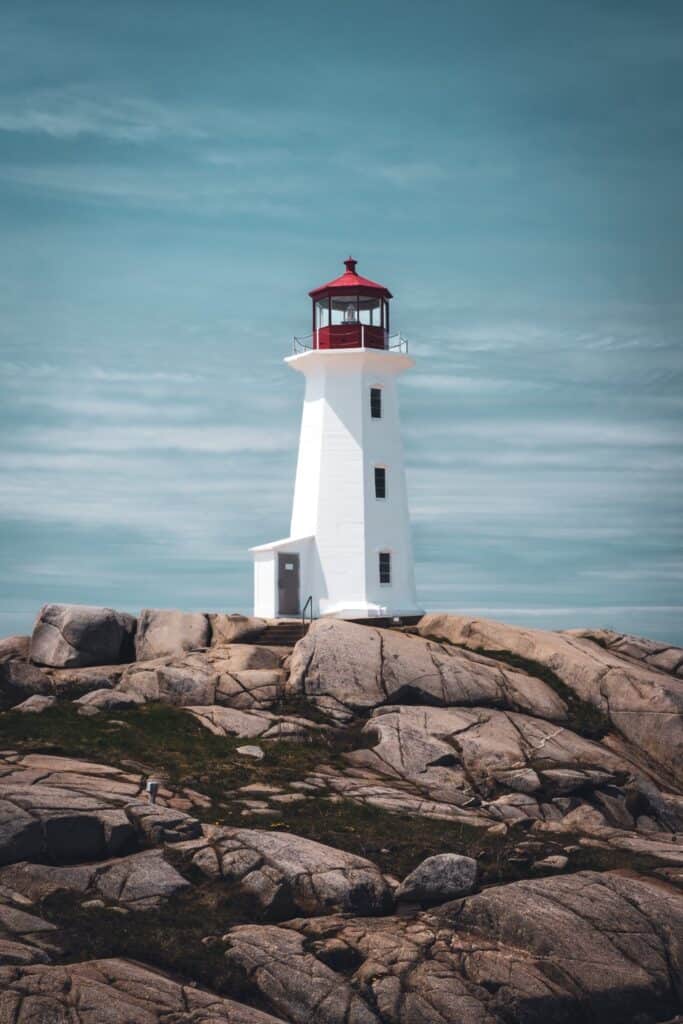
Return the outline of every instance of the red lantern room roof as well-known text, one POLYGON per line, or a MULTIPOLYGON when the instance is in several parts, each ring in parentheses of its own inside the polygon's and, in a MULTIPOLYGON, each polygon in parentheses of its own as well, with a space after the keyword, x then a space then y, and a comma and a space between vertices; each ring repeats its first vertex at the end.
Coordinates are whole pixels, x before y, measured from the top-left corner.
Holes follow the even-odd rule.
POLYGON ((310 296, 315 299, 337 294, 355 294, 361 292, 369 295, 380 296, 388 299, 392 298, 391 292, 384 286, 359 275, 356 272, 357 261, 351 257, 344 261, 346 269, 341 276, 309 292, 310 296))

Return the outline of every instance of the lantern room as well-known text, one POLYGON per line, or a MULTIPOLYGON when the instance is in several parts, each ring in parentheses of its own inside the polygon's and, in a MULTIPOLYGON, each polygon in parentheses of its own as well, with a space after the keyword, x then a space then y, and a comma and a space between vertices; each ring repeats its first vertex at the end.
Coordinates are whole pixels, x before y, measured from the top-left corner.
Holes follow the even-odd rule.
POLYGON ((387 288, 356 273, 357 260, 350 258, 344 261, 346 270, 341 276, 310 292, 313 308, 313 347, 317 349, 367 348, 384 349, 388 348, 389 328, 389 300, 393 297, 387 288))

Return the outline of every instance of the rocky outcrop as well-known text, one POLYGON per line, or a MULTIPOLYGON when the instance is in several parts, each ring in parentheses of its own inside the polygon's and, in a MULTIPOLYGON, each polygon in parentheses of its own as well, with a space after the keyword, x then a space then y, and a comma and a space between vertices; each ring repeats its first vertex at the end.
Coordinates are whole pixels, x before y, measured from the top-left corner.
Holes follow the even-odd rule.
POLYGON ((136 621, 133 616, 107 608, 78 605, 48 604, 41 609, 32 634, 30 645, 30 659, 36 664, 61 668, 100 665, 132 661, 136 621))
MULTIPOLYGON (((153 805, 141 799, 145 779, 113 768, 70 759, 37 754, 23 756, 8 754, 0 757, 0 864, 10 864, 21 860, 40 861, 56 864, 105 859, 134 849, 139 842, 170 842, 192 838, 200 834, 200 825, 194 818, 161 802, 153 805)), ((165 789, 159 799, 166 800, 173 795, 165 789)))
POLYGON ((33 1024, 72 1021, 79 1024, 178 1024, 283 1024, 281 1019, 205 991, 192 984, 182 984, 159 972, 126 960, 108 959, 74 964, 0 968, 0 1023, 33 1024))
POLYGON ((353 715, 385 704, 402 703, 443 706, 468 705, 500 707, 529 712, 553 720, 564 720, 567 706, 543 680, 479 655, 394 631, 377 629, 337 620, 318 620, 293 650, 288 692, 303 695, 338 721, 348 721, 353 715))
POLYGON ((297 914, 314 915, 327 913, 332 909, 367 915, 389 912, 392 902, 390 892, 386 882, 374 864, 362 858, 295 835, 247 829, 211 828, 199 842, 182 845, 178 849, 189 857, 193 866, 212 879, 221 879, 238 887, 243 895, 249 897, 263 910, 276 917, 283 918, 297 914))
POLYGON ((140 613, 135 644, 137 661, 146 661, 167 656, 178 656, 185 652, 207 647, 211 637, 211 629, 208 616, 200 613, 188 613, 172 610, 145 609, 140 613))
POLYGON ((143 702, 158 701, 179 706, 207 706, 216 704, 242 709, 265 709, 277 701, 283 693, 281 662, 281 655, 272 648, 242 644, 225 647, 215 646, 206 651, 157 658, 147 661, 140 661, 127 667, 116 687, 117 692, 132 694, 143 702))
POLYGON ((636 1024, 645 1012, 660 1021, 678 1009, 682 995, 683 901, 669 889, 618 876, 585 872, 565 877, 518 883, 491 889, 414 918, 350 920, 339 917, 293 922, 287 927, 239 926, 224 936, 229 963, 255 986, 273 1010, 296 1024, 343 1024, 350 1020, 366 1024, 509 1024, 535 1024, 549 1019, 583 1024, 600 1019, 636 1024))
POLYGON ((548 804, 560 817, 562 804, 552 804, 555 799, 579 790, 585 792, 605 785, 625 782, 630 775, 629 766, 599 744, 582 738, 561 726, 517 713, 485 709, 396 707, 379 708, 366 725, 365 732, 378 740, 373 747, 356 751, 346 756, 350 762, 407 782, 429 799, 465 808, 473 806, 501 820, 519 817, 542 817, 542 804, 548 804), (514 799, 506 795, 506 791, 519 797, 514 799))
POLYGON ((475 651, 493 652, 502 661, 522 662, 532 671, 549 673, 581 701, 598 709, 630 746, 634 752, 678 783, 683 783, 683 682, 665 672, 636 662, 583 637, 511 626, 487 620, 440 614, 429 614, 420 621, 419 630, 421 635, 475 651))
POLYGON ((588 639, 616 655, 683 678, 683 648, 629 634, 623 634, 607 629, 574 629, 564 631, 565 635, 588 639))

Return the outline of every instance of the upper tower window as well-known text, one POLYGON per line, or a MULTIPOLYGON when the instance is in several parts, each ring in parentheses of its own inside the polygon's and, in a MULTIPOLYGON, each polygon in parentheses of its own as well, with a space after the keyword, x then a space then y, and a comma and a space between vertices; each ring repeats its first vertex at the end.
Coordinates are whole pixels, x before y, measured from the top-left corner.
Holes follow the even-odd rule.
POLYGON ((378 560, 379 576, 379 580, 380 584, 391 584, 391 552, 380 552, 378 560))
POLYGON ((371 418, 382 418, 382 389, 378 387, 372 387, 370 390, 370 398, 371 418))

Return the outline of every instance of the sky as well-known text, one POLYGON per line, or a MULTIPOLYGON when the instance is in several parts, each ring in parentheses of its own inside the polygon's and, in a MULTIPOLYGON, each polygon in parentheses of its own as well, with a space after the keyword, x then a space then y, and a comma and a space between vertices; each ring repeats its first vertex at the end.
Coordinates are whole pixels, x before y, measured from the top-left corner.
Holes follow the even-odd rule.
POLYGON ((322 4, 262 0, 4 1, 0 15, 0 635, 27 631, 45 601, 248 612, 253 595, 248 547, 288 534, 303 381, 283 364, 293 337, 310 330, 309 290, 341 272, 345 256, 394 292, 392 326, 407 336, 417 366, 402 380, 401 403, 419 599, 424 606, 551 628, 603 626, 683 644, 683 198, 683 8, 678 0, 435 0, 322 4))

